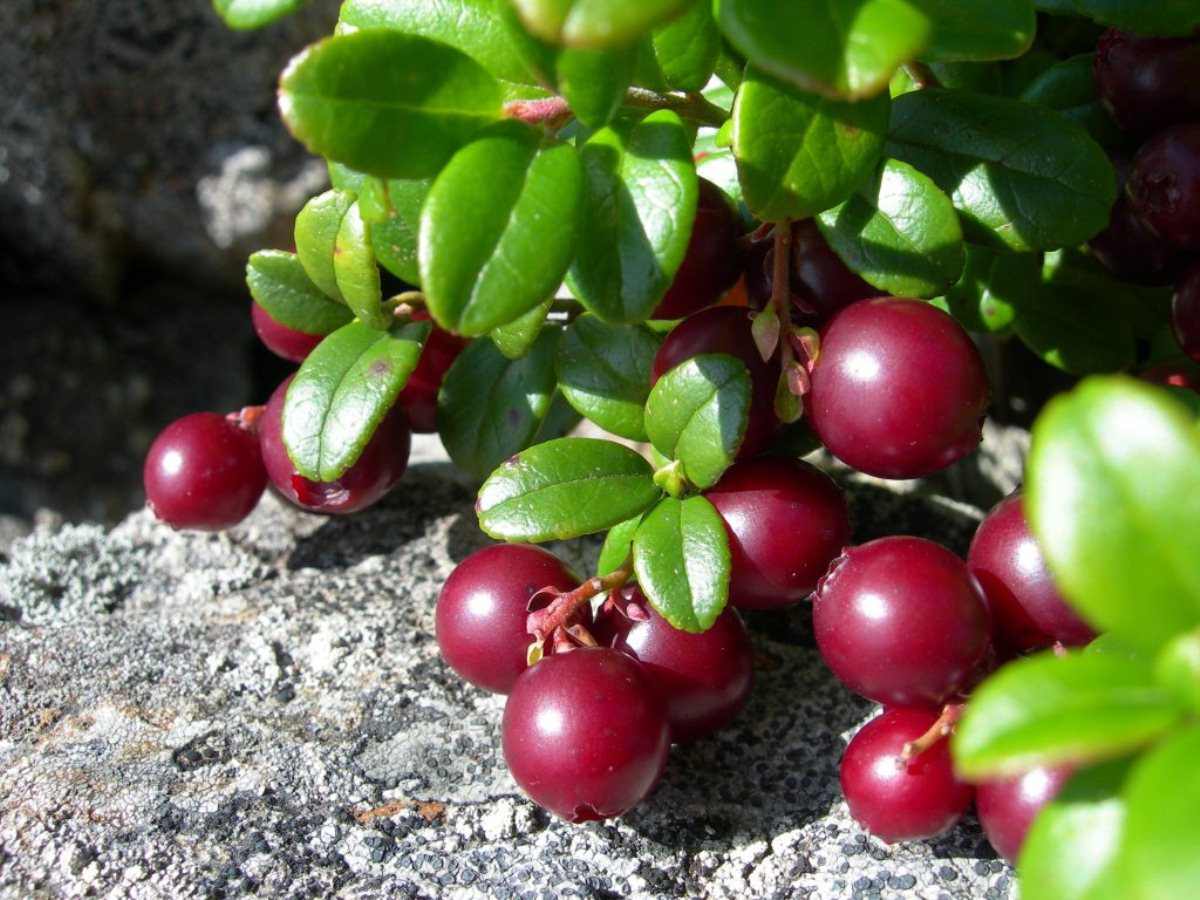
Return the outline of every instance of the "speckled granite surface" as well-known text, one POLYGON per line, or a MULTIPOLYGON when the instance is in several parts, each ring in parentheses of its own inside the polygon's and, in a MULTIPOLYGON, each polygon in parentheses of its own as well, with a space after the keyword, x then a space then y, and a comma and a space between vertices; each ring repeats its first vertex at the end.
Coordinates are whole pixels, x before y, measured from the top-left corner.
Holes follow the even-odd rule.
MULTIPOLYGON (((175 534, 139 512, 108 532, 93 525, 43 529, 13 543, 0 562, 0 895, 179 897, 260 893, 267 896, 1002 897, 1012 893, 1012 876, 969 821, 941 840, 890 848, 866 837, 848 817, 836 783, 840 748, 872 708, 842 689, 824 668, 812 643, 806 609, 751 618, 758 665, 756 691, 742 717, 723 734, 674 750, 664 781, 649 801, 619 821, 577 827, 554 820, 525 801, 505 771, 498 742, 503 700, 463 685, 440 661, 432 635, 435 596, 452 565, 485 542, 471 514, 472 492, 441 465, 414 465, 397 492, 379 508, 343 521, 301 515, 268 497, 248 522, 226 535, 175 534)), ((938 537, 961 551, 974 525, 972 510, 861 485, 852 494, 857 540, 900 531, 938 537)), ((584 568, 597 545, 577 542, 561 551, 584 568)))

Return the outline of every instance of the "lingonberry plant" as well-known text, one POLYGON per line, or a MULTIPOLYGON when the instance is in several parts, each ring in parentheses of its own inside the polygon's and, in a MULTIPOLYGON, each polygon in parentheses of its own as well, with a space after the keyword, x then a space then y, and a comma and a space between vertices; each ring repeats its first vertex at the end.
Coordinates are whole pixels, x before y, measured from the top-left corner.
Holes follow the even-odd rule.
MULTIPOLYGON (((981 812, 1003 855, 1013 857, 1040 806, 1019 861, 1025 896, 1084 897, 1101 888, 1131 895, 1181 896, 1200 881, 1194 755, 1200 751, 1200 433, 1182 398, 1196 350, 1200 203, 1200 5, 1182 0, 589 0, 344 0, 334 34, 297 55, 279 80, 279 110, 295 138, 328 161, 331 186, 297 215, 293 250, 253 254, 246 274, 262 339, 300 368, 266 406, 235 417, 258 432, 267 472, 284 497, 318 512, 344 512, 380 498, 403 472, 409 429, 437 430, 454 463, 481 481, 475 510, 486 534, 517 545, 607 532, 595 576, 581 582, 544 551, 500 545, 467 560, 448 581, 438 604, 438 641, 448 662, 477 685, 509 694, 503 725, 505 756, 516 779, 537 802, 573 821, 621 814, 651 793, 674 741, 696 739, 736 717, 751 686, 751 654, 735 607, 779 608, 811 596, 820 650, 847 686, 889 707, 849 743, 841 776, 852 816, 885 841, 930 837, 953 825, 970 803, 973 779, 992 798, 981 812), (845 499, 830 477, 796 458, 820 443, 841 462, 877 478, 923 478, 974 451, 992 396, 1009 399, 1006 340, 1073 377, 1145 371, 1145 380, 1098 376, 1037 418, 1028 490, 987 517, 967 562, 919 537, 895 536, 853 547, 845 499), (579 417, 642 448, 564 433, 579 417), (1043 772, 1041 793, 1003 787, 1026 771, 1043 772)), ((233 27, 259 27, 295 9, 304 0, 214 0, 233 27)), ((232 524, 243 512, 197 512, 190 498, 175 526, 232 524)))

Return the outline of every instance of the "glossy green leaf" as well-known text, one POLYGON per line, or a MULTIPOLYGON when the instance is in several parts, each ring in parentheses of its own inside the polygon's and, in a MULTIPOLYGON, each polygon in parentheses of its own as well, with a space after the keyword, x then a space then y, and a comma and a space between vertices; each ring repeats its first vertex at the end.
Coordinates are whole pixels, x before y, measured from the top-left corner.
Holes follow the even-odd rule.
POLYGON ((1200 711, 1200 631, 1193 631, 1175 637, 1159 653, 1155 661, 1155 675, 1158 683, 1175 694, 1178 699, 1194 711, 1200 711))
POLYGON ((1074 374, 1090 374, 1116 371, 1134 362, 1136 348, 1134 328, 1126 314, 1122 295, 1134 290, 1105 272, 1082 264, 1090 261, 1066 251, 1046 255, 1042 278, 1036 289, 1014 304, 1013 328, 1028 347, 1050 364, 1074 374))
POLYGON ((733 153, 737 159, 744 200, 755 215, 768 222, 807 218, 846 200, 878 163, 886 138, 890 100, 886 93, 858 103, 834 101, 786 85, 756 71, 748 70, 733 108, 733 153))
POLYGON ((1097 142, 1106 147, 1119 147, 1127 141, 1099 102, 1093 71, 1093 53, 1077 55, 1051 66, 1030 82, 1021 94, 1022 100, 1050 108, 1084 128, 1097 142))
POLYGON ((564 438, 532 446, 500 465, 481 486, 476 505, 481 528, 492 537, 503 540, 540 541, 577 537, 610 528, 641 512, 661 495, 651 480, 650 465, 635 451, 611 441, 582 438, 564 438))
POLYGON ((307 334, 326 335, 348 323, 354 316, 345 306, 331 300, 315 286, 305 272, 295 254, 281 251, 265 250, 252 254, 247 265, 247 282, 252 296, 271 318, 289 328, 307 334))
POLYGON ((490 338, 503 355, 512 360, 520 359, 528 353, 539 335, 553 301, 549 300, 512 321, 491 331, 490 338))
POLYGON ((586 207, 580 226, 578 253, 567 279, 572 291, 589 310, 606 321, 623 325, 648 319, 669 286, 686 252, 697 203, 697 185, 689 138, 678 115, 664 110, 652 113, 631 129, 608 127, 594 134, 580 150, 586 175, 586 207))
POLYGON ((388 331, 378 330, 355 320, 327 337, 304 360, 287 392, 283 412, 282 439, 299 473, 310 480, 326 482, 338 479, 358 458, 371 435, 393 405, 416 364, 430 327, 428 322, 397 323, 388 331))
POLYGON ((711 4, 705 0, 692 0, 680 16, 653 31, 651 43, 655 59, 667 87, 683 91, 701 91, 712 77, 720 51, 721 37, 713 16, 711 4))
POLYGON ((755 67, 804 90, 839 99, 859 99, 882 92, 899 66, 919 56, 926 46, 932 31, 927 17, 909 0, 818 0, 790 5, 785 11, 776 0, 718 0, 718 18, 724 35, 755 67))
POLYGON ((346 191, 331 190, 317 196, 308 201, 295 219, 294 238, 298 259, 309 278, 325 295, 344 303, 344 298, 338 285, 334 264, 337 237, 344 218, 355 201, 355 194, 346 191))
POLYGON ((1015 307, 1039 289, 1041 282, 1041 267, 1037 254, 993 250, 975 245, 966 245, 966 260, 962 276, 946 293, 933 302, 952 314, 967 331, 1004 334, 1011 328, 1015 314, 1015 307))
POLYGON ((309 0, 213 0, 214 9, 229 27, 240 30, 252 30, 268 25, 287 16, 306 5, 309 0))
POLYGON ((1200 7, 1192 0, 1100 0, 1069 0, 1070 6, 1078 13, 1084 15, 1102 25, 1152 36, 1189 36, 1200 23, 1200 7))
POLYGON ((670 17, 681 8, 683 0, 511 0, 525 25, 531 33, 549 42, 574 47, 608 47, 628 44, 651 28, 670 17))
POLYGON ((894 101, 887 153, 913 165, 932 178, 955 201, 967 239, 1022 251, 1051 249, 1081 243, 1105 227, 1117 190, 1112 168, 1103 150, 1079 127, 1046 108, 1004 98, 963 91, 928 89, 903 95, 894 101))
POLYGON ((639 514, 611 527, 608 532, 601 548, 597 563, 596 572, 601 575, 614 571, 624 563, 631 553, 633 539, 643 517, 639 514))
POLYGON ((438 176, 425 199, 420 217, 419 256, 421 282, 432 315, 441 327, 467 335, 481 335, 532 310, 554 295, 574 254, 584 180, 578 154, 572 146, 560 143, 540 144, 536 133, 518 122, 506 123, 459 151, 438 176))
POLYGON ((367 30, 331 37, 309 47, 292 60, 280 79, 279 105, 285 122, 296 138, 312 151, 364 173, 385 178, 422 178, 434 175, 453 153, 501 115, 500 84, 474 60, 452 47, 424 37, 385 30, 367 30))
POLYGON ((553 363, 557 333, 546 328, 528 354, 519 360, 508 360, 489 339, 473 341, 461 352, 445 375, 438 401, 438 431, 454 464, 473 477, 483 478, 499 464, 531 443, 548 412, 555 387, 553 363))
POLYGON ((619 107, 633 78, 636 55, 636 49, 632 46, 610 49, 565 49, 556 56, 556 80, 560 92, 567 101, 576 117, 589 128, 599 128, 607 124, 619 107))
POLYGON ((556 365, 561 391, 573 407, 592 422, 612 434, 638 441, 647 440, 644 418, 644 407, 649 391, 652 363, 660 343, 659 339, 645 328, 610 325, 591 315, 586 314, 575 320, 563 335, 559 344, 556 365))
POLYGON ((1011 59, 1025 53, 1032 43, 1036 28, 1036 16, 1033 0, 909 0, 933 22, 932 37, 921 58, 932 61, 1011 59))
POLYGON ((379 201, 384 215, 371 221, 371 243, 378 264, 397 277, 411 285, 418 285, 420 280, 417 257, 419 216, 421 206, 432 182, 428 179, 409 180, 405 179, 371 179, 339 163, 330 163, 329 168, 333 188, 359 193, 360 208, 363 203, 362 188, 369 181, 379 185, 380 192, 379 201))
POLYGON ((581 416, 565 399, 562 395, 561 390, 556 389, 552 396, 549 408, 534 438, 532 443, 536 444, 567 436, 581 422, 581 416))
POLYGON ((349 207, 341 222, 335 241, 333 262, 337 286, 347 305, 361 321, 376 329, 387 330, 393 318, 382 310, 381 281, 372 246, 371 228, 362 217, 360 206, 357 202, 349 207))
POLYGON ((1126 896, 1152 898, 1178 898, 1195 896, 1200 882, 1200 855, 1195 851, 1200 844, 1200 769, 1196 766, 1200 755, 1200 729, 1194 726, 1170 738, 1139 761, 1130 774, 1123 793, 1126 815, 1117 867, 1126 896))
POLYGON ((644 516, 636 531, 633 544, 634 569, 638 583, 651 605, 676 628, 694 633, 708 629, 726 606, 730 568, 730 555, 724 522, 710 502, 702 496, 694 496, 684 500, 664 498, 644 516))
POLYGON ((869 179, 846 201, 818 216, 820 231, 840 258, 871 285, 895 296, 928 298, 941 293, 957 281, 963 270, 965 258, 961 227, 950 199, 926 176, 898 160, 884 160, 869 179))
POLYGON ((1173 696, 1156 684, 1149 666, 1115 656, 1076 653, 1064 657, 1049 652, 1008 663, 974 690, 952 743, 956 770, 969 780, 1003 776, 1047 764, 1096 761, 1117 758, 1146 745, 1178 723, 1185 712, 1173 696))
POLYGON ((1098 626, 1152 653, 1177 634, 1200 625, 1200 559, 1195 536, 1200 534, 1200 433, 1188 412, 1154 386, 1126 377, 1096 377, 1050 402, 1035 423, 1028 469, 1027 511, 1033 531, 1038 535, 1058 586, 1077 609, 1098 626))
POLYGON ((750 404, 751 387, 749 374, 741 361, 725 354, 702 354, 679 364, 661 376, 650 392, 645 409, 646 431, 655 448, 667 457, 681 461, 687 480, 700 489, 711 487, 732 462, 744 436, 750 404))
POLYGON ((1018 864, 1022 900, 1118 900, 1115 865, 1126 816, 1125 804, 1120 792, 1128 770, 1128 763, 1122 760, 1106 763, 1076 772, 1034 821, 1026 837, 1018 864))

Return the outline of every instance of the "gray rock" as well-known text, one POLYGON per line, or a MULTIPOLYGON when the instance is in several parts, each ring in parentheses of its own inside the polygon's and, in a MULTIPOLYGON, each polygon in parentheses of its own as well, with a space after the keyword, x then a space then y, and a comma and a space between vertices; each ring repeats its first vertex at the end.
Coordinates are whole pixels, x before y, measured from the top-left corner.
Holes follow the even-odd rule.
MULTIPOLYGON (((472 490, 440 464, 413 466, 399 490, 382 505, 350 519, 324 519, 293 512, 268 496, 245 524, 222 535, 173 533, 141 511, 109 531, 94 526, 40 527, 12 544, 0 576, 0 773, 0 895, 215 896, 229 894, 381 896, 1007 897, 1013 878, 969 821, 941 840, 889 847, 868 838, 849 818, 837 786, 837 765, 844 742, 873 709, 838 686, 817 656, 803 610, 750 617, 759 666, 757 689, 740 720, 720 735, 674 749, 664 780, 652 798, 620 820, 572 827, 543 813, 523 798, 504 768, 498 739, 503 700, 468 687, 441 663, 432 634, 436 593, 453 564, 486 542, 471 514, 472 490)), ((866 484, 851 486, 857 540, 902 530, 964 545, 979 515, 973 508, 866 484)), ((555 548, 585 569, 599 549, 595 540, 555 548)))

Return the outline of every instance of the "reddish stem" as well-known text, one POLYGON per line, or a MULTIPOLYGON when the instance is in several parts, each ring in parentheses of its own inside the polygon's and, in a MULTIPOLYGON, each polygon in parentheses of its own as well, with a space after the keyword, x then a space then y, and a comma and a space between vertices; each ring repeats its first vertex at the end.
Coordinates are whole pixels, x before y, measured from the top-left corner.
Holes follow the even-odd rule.
POLYGON ((566 628, 566 624, 583 605, 602 592, 620 590, 632 576, 633 564, 630 554, 619 568, 608 574, 591 578, 572 591, 558 595, 545 609, 531 612, 527 619, 527 631, 534 636, 536 644, 540 645, 559 628, 566 628))
POLYGON ((904 70, 917 90, 923 90, 929 88, 939 88, 943 86, 940 80, 927 64, 915 61, 903 65, 904 70))
POLYGON ((517 119, 530 124, 551 123, 569 118, 572 112, 566 100, 558 96, 540 99, 510 101, 504 105, 504 114, 508 117, 517 119))
POLYGON ((905 743, 902 749, 900 760, 902 764, 906 764, 925 751, 930 749, 944 739, 952 734, 965 709, 965 703, 951 703, 945 705, 939 717, 924 734, 912 741, 905 743))
POLYGON ((254 434, 258 432, 259 423, 265 412, 265 405, 245 407, 238 411, 227 414, 225 418, 229 422, 254 434))

